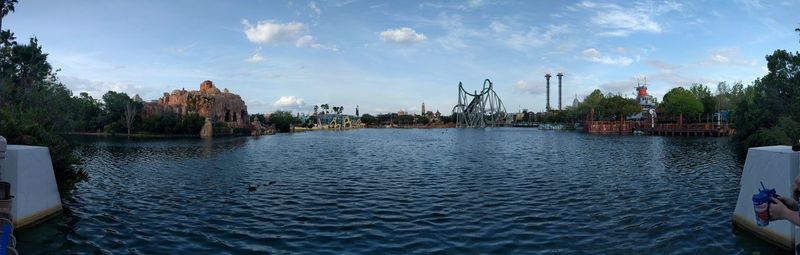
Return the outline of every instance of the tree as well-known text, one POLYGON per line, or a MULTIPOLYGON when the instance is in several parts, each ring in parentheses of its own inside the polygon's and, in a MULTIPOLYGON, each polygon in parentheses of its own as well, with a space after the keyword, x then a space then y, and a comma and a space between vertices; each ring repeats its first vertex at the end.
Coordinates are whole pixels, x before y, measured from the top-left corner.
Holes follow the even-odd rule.
POLYGON ((294 119, 290 111, 277 111, 269 115, 269 122, 274 125, 276 130, 280 132, 290 132, 290 126, 294 119))
POLYGON ((109 91, 102 96, 104 104, 105 110, 107 113, 107 121, 110 122, 116 121, 122 119, 123 117, 126 106, 131 100, 127 94, 122 92, 109 91))
POLYGON ((800 118, 800 61, 800 53, 793 53, 782 50, 776 50, 773 54, 766 56, 768 73, 761 78, 754 81, 752 85, 737 92, 737 85, 735 85, 732 94, 740 93, 735 98, 734 125, 736 132, 734 138, 738 155, 745 155, 747 148, 757 146, 785 144, 790 145, 800 137, 796 123, 800 118))
POLYGON ((408 125, 413 124, 414 118, 415 120, 414 116, 410 115, 400 115, 402 116, 398 116, 397 121, 399 125, 408 125))
POLYGON ((2 20, 5 16, 11 12, 14 12, 14 5, 19 1, 15 0, 0 0, 0 31, 2 31, 2 20))
POLYGON ((326 114, 328 113, 329 105, 327 104, 322 104, 321 106, 321 110, 322 108, 325 115, 326 114))
MULTIPOLYGON (((595 110, 595 115, 600 114, 599 109, 600 106, 605 97, 600 89, 595 89, 590 95, 585 98, 583 102, 579 105, 578 112, 582 115, 588 116, 592 110, 595 110)), ((596 116, 591 116, 592 119, 596 118, 596 116)))
MULTIPOLYGON (((66 190, 78 181, 88 178, 86 172, 79 168, 80 160, 75 152, 66 140, 58 134, 72 126, 75 109, 77 104, 72 99, 72 92, 60 83, 47 58, 36 38, 31 38, 28 44, 18 44, 10 31, 0 31, 0 133, 12 144, 48 146, 53 166, 54 174, 60 190, 66 190)), ((0 0, 0 23, 6 14, 14 11, 15 0, 0 0)))
POLYGON ((624 120, 624 117, 640 111, 641 111, 641 106, 637 103, 635 99, 629 99, 625 98, 620 95, 610 95, 601 99, 598 107, 605 116, 611 119, 616 120, 624 120))
POLYGON ((372 126, 380 124, 379 123, 379 119, 369 114, 365 114, 360 117, 361 122, 368 126, 372 126))
POLYGON ((339 107, 337 106, 333 106, 332 108, 334 113, 337 114, 339 113, 339 107))
POLYGON ((423 115, 422 115, 417 118, 417 123, 419 124, 426 125, 430 123, 430 119, 427 117, 423 115))
POLYGON ((691 86, 689 90, 697 99, 701 101, 704 109, 703 114, 711 114, 715 112, 717 108, 718 104, 714 96, 713 97, 709 88, 702 84, 696 83, 691 86))
POLYGON ((685 116, 690 117, 696 117, 703 112, 703 104, 696 98, 694 94, 682 87, 677 87, 672 89, 664 95, 664 98, 661 106, 668 114, 685 116))
POLYGON ((266 125, 267 123, 268 122, 266 117, 262 114, 254 114, 250 116, 251 122, 253 121, 257 121, 261 123, 262 125, 266 125))
POLYGON ((132 101, 128 101, 126 104, 124 115, 124 123, 127 130, 127 134, 130 135, 130 131, 134 122, 136 115, 136 110, 134 106, 132 101))

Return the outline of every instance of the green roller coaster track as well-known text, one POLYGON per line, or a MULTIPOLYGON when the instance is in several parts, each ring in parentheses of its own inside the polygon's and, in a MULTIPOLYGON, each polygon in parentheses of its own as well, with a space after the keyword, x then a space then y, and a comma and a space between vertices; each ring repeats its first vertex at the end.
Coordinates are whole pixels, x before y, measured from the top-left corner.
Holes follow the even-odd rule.
POLYGON ((494 90, 493 84, 489 79, 485 79, 481 92, 476 91, 470 93, 464 89, 463 84, 459 81, 459 93, 458 104, 454 106, 452 113, 456 119, 456 127, 493 127, 505 124, 506 110, 502 101, 494 90))

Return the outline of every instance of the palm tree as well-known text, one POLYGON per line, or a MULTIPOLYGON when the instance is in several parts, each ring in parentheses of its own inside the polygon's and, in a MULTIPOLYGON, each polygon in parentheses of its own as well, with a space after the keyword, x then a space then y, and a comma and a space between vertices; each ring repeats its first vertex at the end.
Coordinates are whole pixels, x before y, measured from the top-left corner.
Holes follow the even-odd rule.
POLYGON ((0 31, 2 31, 2 20, 8 13, 13 12, 15 11, 14 6, 17 2, 17 0, 0 0, 0 31))

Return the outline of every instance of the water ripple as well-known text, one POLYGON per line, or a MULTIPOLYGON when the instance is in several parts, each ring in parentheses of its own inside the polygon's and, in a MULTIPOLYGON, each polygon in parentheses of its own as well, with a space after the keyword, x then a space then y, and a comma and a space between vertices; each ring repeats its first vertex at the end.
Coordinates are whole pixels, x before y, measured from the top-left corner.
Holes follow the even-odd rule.
POLYGON ((90 179, 63 199, 67 207, 63 215, 18 235, 19 247, 24 254, 63 254, 78 253, 151 254, 155 253, 232 254, 263 253, 290 254, 559 254, 724 253, 729 254, 772 253, 779 252, 747 234, 733 232, 729 225, 742 168, 730 151, 728 139, 631 136, 599 136, 566 132, 546 132, 528 129, 367 130, 340 132, 313 132, 252 138, 178 139, 82 139, 79 153, 85 157, 90 179), (246 189, 251 183, 261 185, 252 193, 246 189))

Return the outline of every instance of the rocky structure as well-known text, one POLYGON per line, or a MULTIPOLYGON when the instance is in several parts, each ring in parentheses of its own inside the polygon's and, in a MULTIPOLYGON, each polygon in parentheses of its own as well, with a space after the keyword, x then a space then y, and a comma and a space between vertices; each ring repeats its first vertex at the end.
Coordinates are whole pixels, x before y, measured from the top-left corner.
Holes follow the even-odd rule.
MULTIPOLYGON (((170 94, 164 93, 163 97, 153 101, 144 103, 142 114, 145 117, 164 113, 165 112, 172 112, 183 115, 194 113, 198 114, 206 118, 214 127, 226 126, 230 128, 250 128, 250 123, 246 105, 240 96, 229 92, 227 89, 221 91, 215 87, 212 81, 207 80, 201 83, 199 91, 175 90, 170 94)), ((206 129, 206 133, 210 132, 206 129)))

